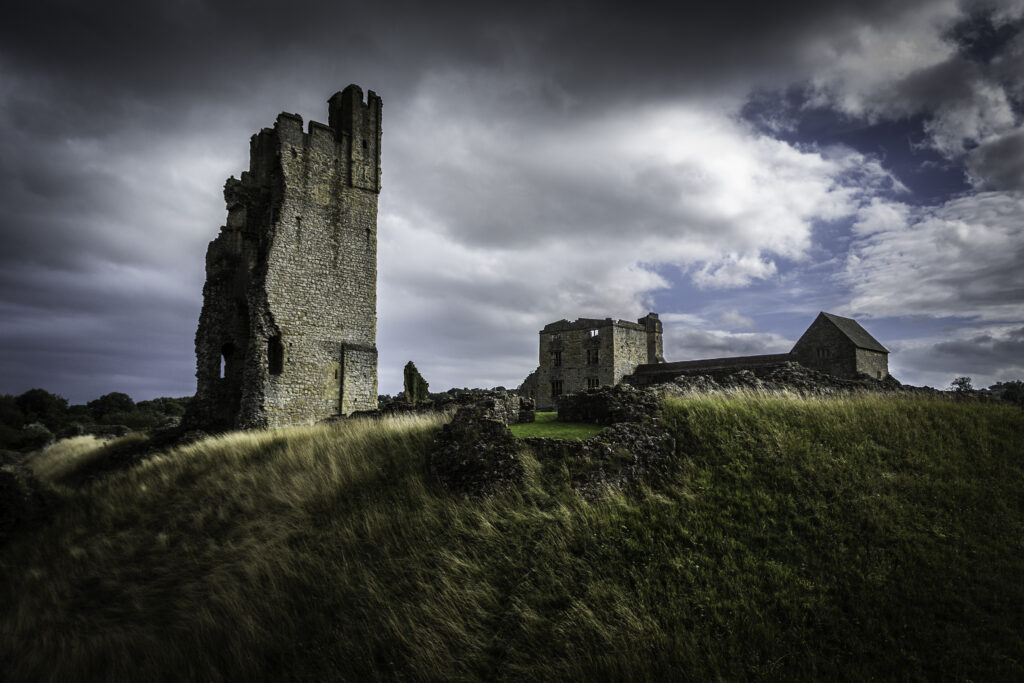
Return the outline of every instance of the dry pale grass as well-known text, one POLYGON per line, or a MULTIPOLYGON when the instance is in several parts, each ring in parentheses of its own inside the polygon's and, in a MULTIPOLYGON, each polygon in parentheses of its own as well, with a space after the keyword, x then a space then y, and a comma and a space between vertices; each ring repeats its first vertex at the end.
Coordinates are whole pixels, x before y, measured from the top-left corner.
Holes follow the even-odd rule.
POLYGON ((41 479, 50 483, 56 483, 75 471, 96 459, 104 456, 110 449, 128 446, 146 441, 148 437, 140 433, 133 433, 117 439, 104 439, 89 435, 79 436, 60 440, 28 456, 24 462, 41 479))

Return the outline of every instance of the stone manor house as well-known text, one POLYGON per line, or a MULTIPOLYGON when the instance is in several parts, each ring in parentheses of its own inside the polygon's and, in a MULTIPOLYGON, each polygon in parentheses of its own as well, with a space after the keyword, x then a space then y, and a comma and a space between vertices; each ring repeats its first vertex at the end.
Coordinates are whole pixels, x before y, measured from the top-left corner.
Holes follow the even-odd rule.
POLYGON ((563 320, 546 325, 540 332, 539 367, 527 377, 519 389, 520 393, 534 398, 538 410, 554 410, 559 395, 626 382, 642 386, 668 381, 682 374, 698 374, 702 371, 766 367, 796 361, 805 367, 839 377, 852 379, 865 376, 880 380, 888 376, 888 351, 853 319, 821 312, 788 353, 687 361, 666 363, 662 355, 662 325, 657 314, 651 313, 634 323, 622 320, 582 318, 571 322, 563 320))

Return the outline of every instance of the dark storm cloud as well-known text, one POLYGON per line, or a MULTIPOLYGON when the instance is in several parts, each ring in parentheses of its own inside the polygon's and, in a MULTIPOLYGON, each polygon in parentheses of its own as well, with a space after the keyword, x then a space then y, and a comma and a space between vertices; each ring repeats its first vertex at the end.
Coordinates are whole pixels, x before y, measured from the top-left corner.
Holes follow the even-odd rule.
POLYGON ((980 188, 996 190, 1024 191, 1024 129, 1020 129, 1012 133, 986 141, 970 153, 968 159, 968 170, 976 179, 976 183, 980 188))
POLYGON ((0 305, 0 316, 5 321, 0 333, 0 375, 3 379, 3 390, 19 393, 33 387, 47 388, 76 402, 84 402, 110 391, 123 391, 138 399, 162 395, 190 395, 194 390, 194 363, 189 355, 181 353, 191 345, 193 329, 181 327, 182 315, 153 306, 157 314, 146 315, 129 297, 114 298, 98 311, 93 307, 75 311, 60 307, 40 308, 24 306, 14 310, 8 305, 0 305), (120 312, 114 307, 124 305, 120 312))
POLYGON ((905 343, 894 349, 899 369, 922 379, 917 380, 939 387, 945 387, 956 376, 966 375, 973 377, 975 386, 986 387, 998 381, 1019 380, 1024 379, 1024 327, 1000 327, 982 330, 952 339, 930 343, 905 343))
MULTIPOLYGON (((552 168, 552 156, 518 147, 525 139, 543 145, 551 139, 515 135, 545 129, 564 135, 607 114, 629 126, 631 109, 684 99, 742 98, 752 87, 773 88, 805 81, 818 66, 822 45, 842 53, 865 27, 883 31, 943 3, 920 1, 863 0, 720 3, 698 8, 680 3, 357 3, 193 2, 29 2, 7 9, 0 31, 0 300, 3 391, 23 391, 44 376, 48 387, 84 401, 106 390, 173 394, 192 382, 192 339, 200 303, 203 249, 224 217, 219 191, 224 178, 244 169, 247 137, 285 109, 324 121, 326 95, 353 81, 378 91, 385 100, 385 188, 381 212, 393 206, 461 246, 512 248, 554 240, 581 252, 631 228, 637 237, 669 235, 681 223, 698 235, 730 237, 729 226, 685 203, 671 207, 667 195, 708 193, 693 181, 701 170, 655 163, 619 170, 618 183, 593 182, 601 162, 578 145, 566 151, 568 166, 552 168), (464 159, 437 126, 481 126, 480 139, 469 138, 464 159)), ((529 356, 507 330, 534 329, 536 316, 578 314, 575 307, 607 305, 610 296, 585 282, 604 265, 566 269, 555 294, 524 256, 510 270, 530 283, 512 290, 507 272, 489 279, 471 270, 456 278, 393 275, 392 291, 415 282, 401 297, 439 302, 436 317, 408 314, 400 329, 381 322, 381 347, 399 354, 426 329, 473 329, 458 335, 440 333, 426 350, 450 361, 436 364, 447 373, 460 365, 451 358, 529 356), (479 306, 491 314, 466 315, 479 306)), ((932 106, 958 95, 943 85, 969 90, 973 64, 961 59, 906 81, 908 97, 932 106)), ((627 312, 660 280, 627 271, 613 300, 627 312)), ((989 58, 986 79, 1009 84, 1013 72, 1008 48, 989 58)), ((991 161, 978 162, 997 179, 1007 166, 993 148, 991 161)), ((712 353, 716 340, 694 340, 694 353, 712 353)), ((479 363, 470 375, 485 383, 487 363, 479 363)), ((779 249, 798 253, 803 244, 796 238, 779 249)), ((430 262, 427 269, 445 274, 449 264, 430 262)), ((481 252, 455 252, 459 258, 475 259, 481 252)), ((738 337, 729 348, 743 351, 738 337)))
POLYGON ((947 367, 951 361, 961 363, 969 369, 988 369, 1009 366, 1020 366, 1024 357, 1024 327, 1008 330, 1004 335, 996 336, 988 333, 975 336, 968 339, 949 341, 937 343, 934 347, 938 362, 945 362, 947 367))
POLYGON ((898 110, 902 108, 904 114, 911 115, 923 110, 932 110, 949 102, 966 101, 974 98, 977 83, 983 78, 983 70, 979 64, 957 56, 946 61, 913 73, 895 84, 893 89, 887 93, 882 106, 898 110))
POLYGON ((770 3, 721 3, 696 7, 667 2, 635 4, 617 3, 350 3, 318 2, 286 7, 277 2, 195 2, 173 3, 113 2, 92 4, 43 2, 19 4, 8 16, 0 35, 6 65, 34 77, 60 74, 59 80, 87 98, 90 84, 104 83, 105 91, 93 93, 97 107, 111 91, 161 100, 186 92, 200 94, 227 87, 236 96, 255 86, 267 71, 300 71, 339 60, 378 64, 392 80, 427 69, 447 66, 518 67, 541 72, 577 97, 589 91, 607 94, 709 87, 730 73, 748 80, 750 72, 789 66, 800 54, 807 35, 836 33, 853 24, 884 25, 932 3, 849 0, 825 3, 809 0, 770 3))
POLYGON ((988 64, 999 60, 1003 56, 1009 45, 1019 37, 1020 30, 1024 23, 1021 19, 1010 19, 1005 16, 1003 3, 993 0, 968 0, 960 4, 967 15, 949 30, 949 35, 957 44, 961 53, 972 60, 988 64))

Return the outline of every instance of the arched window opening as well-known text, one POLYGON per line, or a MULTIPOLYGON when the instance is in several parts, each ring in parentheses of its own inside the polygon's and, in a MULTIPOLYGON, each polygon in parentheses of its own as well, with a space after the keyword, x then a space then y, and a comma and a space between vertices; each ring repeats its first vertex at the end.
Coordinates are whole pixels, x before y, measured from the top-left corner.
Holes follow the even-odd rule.
POLYGON ((283 373, 284 357, 284 347, 281 336, 282 335, 278 334, 268 338, 268 370, 271 375, 279 375, 283 373))
POLYGON ((229 342, 222 345, 219 363, 219 372, 218 377, 222 379, 227 377, 232 357, 234 353, 234 345, 229 342))

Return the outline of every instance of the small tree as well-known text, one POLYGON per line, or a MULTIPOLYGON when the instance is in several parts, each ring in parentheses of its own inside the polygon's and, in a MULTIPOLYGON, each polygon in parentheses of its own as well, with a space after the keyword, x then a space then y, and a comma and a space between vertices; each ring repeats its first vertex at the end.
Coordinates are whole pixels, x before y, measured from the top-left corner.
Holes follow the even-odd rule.
POLYGON ((40 449, 49 444, 53 441, 54 437, 53 433, 42 422, 36 422, 25 425, 22 429, 22 440, 20 444, 21 450, 35 450, 40 449))
POLYGON ((958 393, 965 393, 973 391, 972 379, 968 376, 958 376, 951 383, 951 389, 958 393))
POLYGON ((111 392, 89 402, 87 405, 95 420, 100 421, 107 415, 113 413, 118 413, 129 412, 135 409, 135 403, 127 394, 120 392, 111 392))
POLYGON ((990 388, 998 397, 1005 401, 1024 407, 1024 381, 1016 380, 1005 382, 999 382, 990 388))
POLYGON ((420 374, 412 361, 409 361, 404 368, 404 395, 407 402, 413 405, 419 401, 423 401, 428 399, 428 384, 420 374))
POLYGON ((23 413, 25 423, 41 422, 51 429, 58 428, 65 420, 69 402, 64 398, 41 389, 36 388, 27 391, 15 398, 16 407, 23 413))
POLYGON ((16 429, 20 429, 25 423, 25 415, 19 407, 17 401, 13 395, 6 394, 0 396, 0 424, 16 429))

